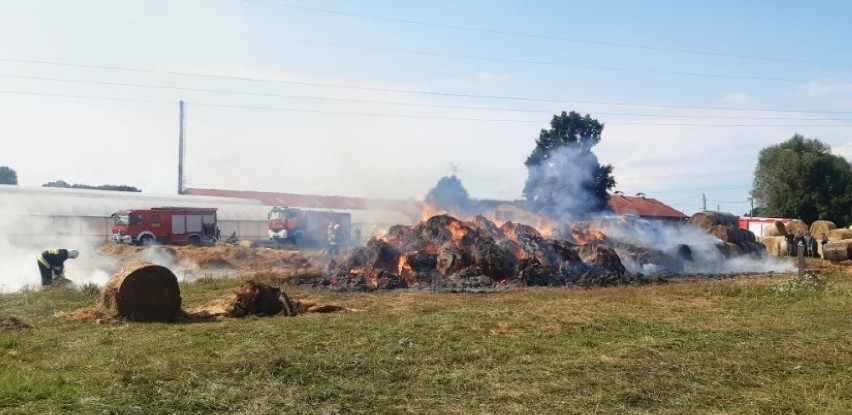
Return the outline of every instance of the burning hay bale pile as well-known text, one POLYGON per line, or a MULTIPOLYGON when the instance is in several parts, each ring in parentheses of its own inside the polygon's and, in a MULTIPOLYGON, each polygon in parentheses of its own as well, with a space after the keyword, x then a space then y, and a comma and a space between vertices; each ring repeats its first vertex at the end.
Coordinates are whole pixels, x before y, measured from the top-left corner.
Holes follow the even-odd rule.
POLYGON ((648 282, 643 276, 627 273, 616 251, 602 243, 575 244, 566 240, 546 238, 536 229, 526 225, 507 222, 499 226, 480 215, 467 222, 448 215, 436 215, 414 226, 394 225, 383 238, 372 238, 365 247, 357 247, 341 259, 330 262, 326 275, 318 278, 297 280, 293 283, 342 290, 364 290, 410 288, 446 291, 479 291, 511 286, 561 286, 570 284, 600 286, 648 282))
POLYGON ((717 244, 717 248, 726 256, 752 255, 757 256, 762 256, 766 254, 766 246, 762 243, 757 241, 753 232, 739 228, 739 220, 738 216, 728 213, 709 211, 703 211, 695 214, 689 218, 688 223, 699 227, 718 239, 723 243, 717 244))

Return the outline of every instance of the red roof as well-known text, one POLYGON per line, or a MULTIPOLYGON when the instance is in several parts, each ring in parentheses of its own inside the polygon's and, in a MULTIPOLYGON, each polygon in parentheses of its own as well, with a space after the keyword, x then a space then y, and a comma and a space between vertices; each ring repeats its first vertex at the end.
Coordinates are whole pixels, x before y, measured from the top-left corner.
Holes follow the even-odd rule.
POLYGON ((422 202, 403 200, 356 198, 352 197, 315 195, 269 192, 187 188, 185 194, 197 195, 227 197, 257 200, 268 206, 288 206, 304 208, 351 210, 382 210, 397 211, 418 220, 423 210, 422 202))
POLYGON ((609 195, 609 205, 615 212, 622 215, 626 215, 630 214, 642 217, 676 219, 688 217, 681 212, 652 198, 627 196, 621 195, 609 195))

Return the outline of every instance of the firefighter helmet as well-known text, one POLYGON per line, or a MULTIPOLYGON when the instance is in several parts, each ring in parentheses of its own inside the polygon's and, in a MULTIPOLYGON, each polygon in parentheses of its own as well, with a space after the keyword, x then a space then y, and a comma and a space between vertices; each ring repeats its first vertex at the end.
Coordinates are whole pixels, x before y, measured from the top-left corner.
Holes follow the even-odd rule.
POLYGON ((71 258, 76 258, 80 255, 79 254, 78 250, 74 249, 69 249, 68 252, 68 257, 71 258))

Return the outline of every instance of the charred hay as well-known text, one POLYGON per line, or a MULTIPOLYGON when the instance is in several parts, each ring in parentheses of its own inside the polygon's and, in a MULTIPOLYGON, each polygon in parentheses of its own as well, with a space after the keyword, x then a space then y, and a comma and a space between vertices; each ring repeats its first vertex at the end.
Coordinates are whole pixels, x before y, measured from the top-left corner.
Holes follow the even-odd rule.
POLYGON ((527 286, 562 286, 572 284, 603 284, 634 283, 637 279, 628 274, 618 255, 610 248, 602 244, 590 246, 544 237, 532 226, 507 222, 500 226, 479 215, 470 221, 463 221, 448 215, 436 215, 412 227, 395 226, 382 238, 373 237, 366 245, 349 251, 343 258, 330 263, 325 275, 319 278, 294 280, 295 284, 338 290, 418 289, 457 292, 485 291, 527 286))

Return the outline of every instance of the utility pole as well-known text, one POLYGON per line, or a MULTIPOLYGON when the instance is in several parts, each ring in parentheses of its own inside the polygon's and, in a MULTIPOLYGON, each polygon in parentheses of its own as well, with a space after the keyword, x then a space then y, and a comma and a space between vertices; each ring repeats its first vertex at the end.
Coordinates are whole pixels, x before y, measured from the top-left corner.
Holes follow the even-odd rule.
POLYGON ((754 211, 754 203, 753 197, 749 197, 748 200, 750 201, 751 207, 749 214, 749 217, 753 217, 754 211))
POLYGON ((703 211, 707 211, 706 202, 707 202, 706 195, 702 193, 702 209, 703 211))
POLYGON ((185 106, 184 101, 180 100, 179 103, 179 149, 178 172, 178 194, 184 194, 185 191, 184 186, 184 162, 185 140, 184 117, 184 112, 185 106))

